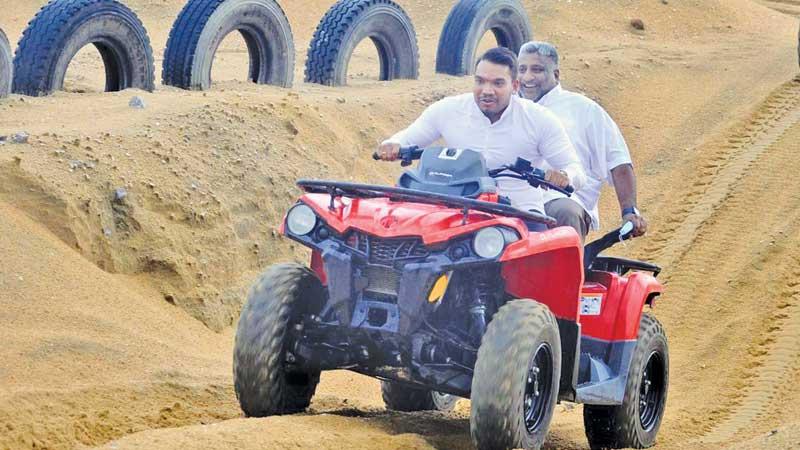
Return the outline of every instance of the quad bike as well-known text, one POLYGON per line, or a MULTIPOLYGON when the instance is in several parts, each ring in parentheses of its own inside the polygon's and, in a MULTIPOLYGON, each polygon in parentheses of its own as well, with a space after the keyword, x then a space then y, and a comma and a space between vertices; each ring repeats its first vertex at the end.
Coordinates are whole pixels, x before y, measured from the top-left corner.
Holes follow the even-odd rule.
POLYGON ((657 266, 632 260, 597 256, 603 250, 631 235, 630 223, 583 248, 575 230, 556 226, 552 217, 516 209, 497 192, 496 178, 509 177, 557 190, 545 181, 543 172, 524 160, 490 171, 480 153, 467 149, 402 147, 403 166, 420 159, 418 167, 406 171, 394 187, 327 181, 297 181, 305 193, 286 215, 281 232, 312 250, 310 265, 280 264, 270 267, 252 287, 238 323, 234 355, 235 392, 246 416, 280 415, 303 411, 311 402, 322 370, 347 369, 381 379, 386 408, 404 411, 451 408, 457 397, 471 398, 471 436, 478 449, 538 448, 543 444, 557 401, 583 402, 586 434, 592 448, 647 447, 653 445, 664 413, 668 383, 668 347, 662 324, 642 308, 662 292, 657 266), (538 232, 528 231, 532 222, 552 227, 538 232))

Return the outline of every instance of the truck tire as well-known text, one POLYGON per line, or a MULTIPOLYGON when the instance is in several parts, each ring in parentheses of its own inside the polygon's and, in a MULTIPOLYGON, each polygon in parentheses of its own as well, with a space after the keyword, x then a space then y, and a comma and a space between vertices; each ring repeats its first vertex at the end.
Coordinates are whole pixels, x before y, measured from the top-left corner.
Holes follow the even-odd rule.
POLYGON ((436 410, 445 412, 452 411, 459 398, 458 396, 436 392, 429 390, 416 388, 400 383, 388 381, 382 381, 381 388, 383 400, 387 409, 390 410, 408 412, 419 411, 436 410))
POLYGON ((591 448, 647 448, 653 446, 661 423, 666 405, 669 373, 669 360, 667 340, 662 326, 654 316, 644 312, 641 318, 638 339, 629 370, 623 404, 618 406, 584 405, 584 422, 586 435, 591 448))
POLYGON ((473 74, 476 61, 476 50, 482 38, 487 31, 491 30, 500 46, 508 48, 517 55, 522 44, 532 39, 533 33, 526 11, 518 0, 460 0, 451 10, 444 24, 438 45, 436 61, 436 72, 459 76, 473 74))
POLYGON ((419 53, 415 30, 410 19, 400 6, 389 0, 340 0, 327 11, 317 27, 309 47, 305 69, 305 81, 331 86, 346 85, 347 68, 350 58, 358 43, 365 38, 370 38, 377 48, 380 62, 380 80, 405 79, 417 79, 419 72, 419 53))
POLYGON ((558 326, 554 316, 546 306, 531 300, 513 300, 501 307, 489 324, 478 351, 471 391, 471 413, 470 420, 472 441, 478 449, 508 449, 513 448, 538 449, 543 445, 557 401, 562 358, 558 326))
POLYGON ((19 43, 14 61, 14 74, 13 89, 15 93, 36 96, 46 95, 63 87, 64 76, 73 57, 84 45, 93 44, 101 55, 106 73, 106 91, 117 91, 129 88, 137 88, 149 91, 154 90, 154 66, 152 50, 147 33, 137 15, 124 5, 114 0, 52 0, 43 7, 29 23, 19 43))
POLYGON ((215 54, 220 44, 230 32, 237 31, 241 34, 247 46, 249 57, 248 80, 260 84, 269 84, 285 87, 291 87, 294 75, 295 51, 291 27, 283 10, 275 0, 189 0, 174 23, 168 39, 162 71, 162 83, 184 89, 205 90, 211 86, 211 70, 215 54))
POLYGON ((10 47, 9 42, 4 32, 0 29, 0 98, 6 97, 10 93, 12 80, 13 68, 11 48, 10 47))
POLYGON ((320 371, 305 371, 290 367, 286 362, 286 347, 290 345, 287 330, 299 320, 300 315, 314 308, 319 309, 324 301, 324 287, 312 271, 297 264, 278 264, 264 272, 249 292, 247 302, 242 311, 238 324, 235 342, 233 365, 235 391, 243 412, 249 417, 260 417, 295 413, 304 411, 310 403, 319 381, 320 371))

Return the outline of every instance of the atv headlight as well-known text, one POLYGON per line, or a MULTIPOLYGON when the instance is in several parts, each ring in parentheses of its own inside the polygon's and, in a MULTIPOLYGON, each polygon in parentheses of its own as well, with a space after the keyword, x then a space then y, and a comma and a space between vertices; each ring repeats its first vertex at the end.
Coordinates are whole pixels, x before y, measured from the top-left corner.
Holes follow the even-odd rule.
POLYGON ((497 227, 488 227, 479 231, 476 235, 473 241, 473 248, 476 254, 481 257, 490 259, 495 258, 501 254, 505 246, 505 240, 502 232, 497 227))
POLYGON ((290 232, 296 235, 305 235, 311 232, 316 224, 317 218, 315 214, 311 208, 304 204, 298 204, 290 210, 287 216, 286 224, 290 232))

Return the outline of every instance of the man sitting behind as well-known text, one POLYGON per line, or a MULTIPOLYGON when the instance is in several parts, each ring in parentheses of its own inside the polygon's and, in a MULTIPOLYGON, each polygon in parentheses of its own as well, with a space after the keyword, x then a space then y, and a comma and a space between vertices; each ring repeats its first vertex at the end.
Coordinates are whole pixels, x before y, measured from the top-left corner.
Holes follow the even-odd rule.
POLYGON ((532 41, 523 45, 519 51, 518 66, 521 87, 520 95, 550 109, 561 120, 580 159, 587 177, 586 183, 569 198, 553 190, 544 194, 545 212, 556 219, 559 225, 573 226, 584 240, 590 228, 599 229, 598 202, 603 181, 607 181, 615 187, 621 210, 623 222, 631 221, 634 225, 634 236, 644 235, 647 228, 647 223, 636 207, 636 180, 628 148, 618 127, 602 107, 585 96, 563 89, 560 84, 559 56, 555 47, 548 43, 532 41))
MULTIPOLYGON (((578 190, 584 183, 585 176, 579 160, 563 127, 553 113, 535 103, 526 101, 517 95, 518 86, 516 56, 506 48, 498 47, 489 50, 480 57, 476 66, 474 92, 445 98, 428 107, 412 125, 383 142, 378 148, 378 155, 385 160, 397 160, 400 146, 413 146, 426 147, 442 137, 450 147, 473 149, 482 153, 489 168, 496 168, 506 164, 513 164, 519 156, 539 167, 544 160, 553 168, 547 171, 546 180, 560 187, 571 185, 578 190)), ((497 180, 500 194, 507 196, 515 207, 525 210, 544 212, 543 190, 531 187, 526 181, 502 178, 497 180)))

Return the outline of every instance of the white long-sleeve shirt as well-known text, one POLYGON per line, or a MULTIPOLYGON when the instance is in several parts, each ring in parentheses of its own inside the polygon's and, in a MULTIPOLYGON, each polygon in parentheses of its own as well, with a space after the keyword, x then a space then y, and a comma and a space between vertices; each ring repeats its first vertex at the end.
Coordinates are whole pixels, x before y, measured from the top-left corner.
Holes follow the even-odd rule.
MULTIPOLYGON (((497 168, 506 164, 513 164, 518 156, 531 161, 534 167, 541 167, 543 161, 547 161, 549 166, 566 172, 573 187, 577 190, 584 184, 585 176, 579 159, 562 125, 551 111, 532 102, 513 96, 509 105, 497 121, 493 124, 478 107, 472 93, 444 98, 428 107, 414 123, 385 141, 406 146, 414 145, 425 147, 443 137, 448 147, 467 148, 481 152, 485 158, 489 169, 497 168)), ((531 187, 526 181, 505 178, 497 178, 499 193, 508 197, 514 206, 520 209, 544 212, 543 190, 531 187)))
MULTIPOLYGON (((611 170, 619 165, 632 163, 628 147, 616 123, 600 105, 583 95, 566 90, 558 85, 537 102, 552 111, 562 122, 583 166, 586 176, 586 183, 572 195, 571 199, 575 201, 587 211, 592 219, 592 229, 599 229, 598 202, 604 180, 613 186, 611 170)), ((564 196, 560 193, 551 190, 544 194, 545 203, 564 196)))

